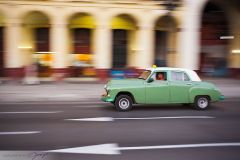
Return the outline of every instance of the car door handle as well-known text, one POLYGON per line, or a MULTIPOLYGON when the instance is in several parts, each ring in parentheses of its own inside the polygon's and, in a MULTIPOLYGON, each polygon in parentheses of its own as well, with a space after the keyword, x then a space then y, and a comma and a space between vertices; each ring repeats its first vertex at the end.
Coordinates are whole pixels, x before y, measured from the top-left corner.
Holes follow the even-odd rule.
POLYGON ((187 83, 187 85, 192 85, 192 83, 187 83))

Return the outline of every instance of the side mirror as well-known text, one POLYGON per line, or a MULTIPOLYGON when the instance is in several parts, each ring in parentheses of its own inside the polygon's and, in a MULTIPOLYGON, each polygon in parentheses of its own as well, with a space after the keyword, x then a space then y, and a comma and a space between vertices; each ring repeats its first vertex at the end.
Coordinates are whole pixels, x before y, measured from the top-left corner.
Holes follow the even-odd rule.
POLYGON ((150 83, 154 81, 154 79, 153 78, 149 78, 147 82, 150 83))

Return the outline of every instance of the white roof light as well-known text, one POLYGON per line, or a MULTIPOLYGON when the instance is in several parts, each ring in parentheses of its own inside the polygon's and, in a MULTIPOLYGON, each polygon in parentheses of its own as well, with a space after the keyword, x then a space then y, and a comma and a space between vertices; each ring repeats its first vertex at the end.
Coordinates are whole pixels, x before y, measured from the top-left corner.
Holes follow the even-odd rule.
POLYGON ((51 52, 47 51, 45 52, 37 52, 35 53, 42 54, 53 54, 57 52, 51 52))
POLYGON ((229 39, 234 39, 234 36, 220 36, 221 41, 222 40, 229 39))
POLYGON ((237 50, 232 50, 232 53, 235 53, 240 54, 240 49, 235 49, 237 50))
POLYGON ((32 47, 30 46, 18 46, 19 49, 32 49, 32 47))

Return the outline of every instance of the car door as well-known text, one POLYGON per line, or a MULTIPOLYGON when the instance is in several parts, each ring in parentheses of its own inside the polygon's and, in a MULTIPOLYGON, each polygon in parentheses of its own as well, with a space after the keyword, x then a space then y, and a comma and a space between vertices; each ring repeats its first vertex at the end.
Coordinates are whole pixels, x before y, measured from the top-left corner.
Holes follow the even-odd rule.
POLYGON ((183 71, 171 71, 170 79, 171 77, 170 84, 170 102, 173 103, 189 103, 189 91, 193 85, 193 83, 190 79, 188 75, 183 71))
POLYGON ((158 80, 155 78, 157 74, 157 72, 156 72, 150 77, 154 80, 151 82, 146 82, 146 103, 149 104, 159 104, 168 103, 170 99, 170 92, 168 79, 167 72, 162 72, 165 74, 166 78, 165 80, 158 80))

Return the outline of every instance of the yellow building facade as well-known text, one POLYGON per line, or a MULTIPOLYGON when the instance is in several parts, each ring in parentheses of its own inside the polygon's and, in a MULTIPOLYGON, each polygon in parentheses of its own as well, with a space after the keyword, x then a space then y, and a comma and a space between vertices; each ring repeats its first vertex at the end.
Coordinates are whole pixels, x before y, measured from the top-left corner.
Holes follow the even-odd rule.
MULTIPOLYGON (((167 1, 137 0, 70 0, 47 0, 43 1, 33 0, 0 0, 0 19, 2 51, 1 50, 2 62, 2 72, 1 76, 22 76, 23 68, 33 63, 38 63, 41 67, 41 76, 52 76, 53 73, 68 75, 75 75, 68 72, 80 72, 75 68, 85 68, 84 75, 96 75, 99 71, 108 70, 114 68, 135 68, 140 69, 152 66, 157 63, 163 66, 178 67, 182 67, 200 71, 200 63, 202 49, 206 53, 209 47, 201 45, 201 32, 204 9, 210 0, 182 0, 174 9, 169 11, 164 4, 167 1)), ((226 5, 224 0, 211 0, 211 3, 215 3, 223 6, 226 13, 229 29, 228 35, 219 35, 218 40, 222 37, 231 36, 227 41, 226 52, 224 58, 227 62, 226 67, 234 70, 239 73, 240 63, 240 22, 238 19, 240 12, 234 3, 226 5)), ((219 49, 219 45, 213 44, 209 50, 214 50, 214 47, 219 49)))

